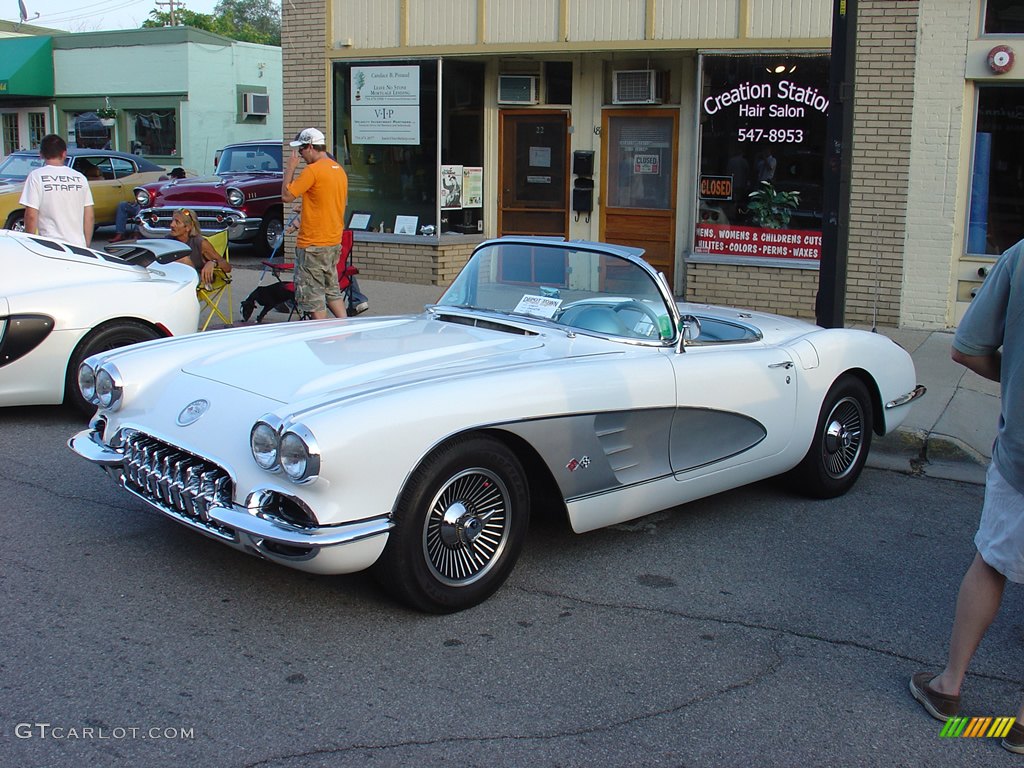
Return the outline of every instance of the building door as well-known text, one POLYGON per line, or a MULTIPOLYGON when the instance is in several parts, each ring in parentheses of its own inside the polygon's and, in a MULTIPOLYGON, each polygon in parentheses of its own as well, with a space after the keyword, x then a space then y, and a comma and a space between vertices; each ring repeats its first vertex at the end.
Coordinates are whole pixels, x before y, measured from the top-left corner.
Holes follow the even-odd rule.
POLYGON ((499 148, 500 158, 499 179, 498 230, 501 235, 545 235, 568 236, 568 114, 560 111, 501 111, 499 126, 499 148))
POLYGON ((604 110, 602 118, 602 155, 607 163, 602 176, 600 236, 603 241, 644 248, 646 260, 665 275, 673 285, 675 266, 675 228, 678 117, 677 111, 647 109, 643 110, 604 110))

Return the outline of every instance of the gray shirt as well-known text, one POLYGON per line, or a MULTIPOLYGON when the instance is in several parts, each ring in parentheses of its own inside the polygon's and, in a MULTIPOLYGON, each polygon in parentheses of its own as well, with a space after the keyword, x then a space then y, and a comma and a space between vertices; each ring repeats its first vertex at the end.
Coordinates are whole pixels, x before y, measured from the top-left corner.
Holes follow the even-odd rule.
POLYGON ((988 356, 1002 348, 1000 381, 1001 391, 1001 409, 997 435, 993 448, 993 462, 1001 475, 1019 492, 1024 494, 1024 338, 1024 264, 1024 239, 1007 250, 994 265, 958 327, 953 343, 954 348, 967 355, 988 356))

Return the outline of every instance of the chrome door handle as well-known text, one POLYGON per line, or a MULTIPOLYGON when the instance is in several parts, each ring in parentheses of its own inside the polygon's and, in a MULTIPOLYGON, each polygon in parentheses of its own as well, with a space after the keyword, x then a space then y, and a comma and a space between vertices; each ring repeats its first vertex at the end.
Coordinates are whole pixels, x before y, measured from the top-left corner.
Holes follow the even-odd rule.
POLYGON ((768 365, 769 368, 779 368, 790 369, 795 365, 792 361, 785 361, 783 362, 773 363, 768 365))

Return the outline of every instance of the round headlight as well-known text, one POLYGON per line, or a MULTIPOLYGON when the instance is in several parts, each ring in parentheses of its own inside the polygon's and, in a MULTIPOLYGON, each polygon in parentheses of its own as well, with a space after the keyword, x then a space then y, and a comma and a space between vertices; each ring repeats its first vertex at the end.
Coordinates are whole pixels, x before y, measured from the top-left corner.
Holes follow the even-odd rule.
POLYGON ((83 362, 78 369, 78 383, 79 389, 84 399, 88 402, 96 404, 96 375, 95 370, 89 365, 83 362))
POLYGON ((116 408, 121 401, 122 391, 121 380, 116 368, 109 363, 100 367, 96 374, 95 383, 95 394, 96 402, 102 407, 108 409, 116 408))
POLYGON ((235 207, 240 207, 244 202, 244 195, 240 190, 233 188, 227 190, 226 197, 229 204, 235 207))
POLYGON ((252 454, 255 461, 261 468, 269 470, 274 468, 278 464, 279 440, 278 431, 265 422, 260 421, 251 430, 250 441, 252 454))
POLYGON ((138 189, 135 193, 136 201, 140 207, 147 207, 150 205, 151 199, 149 192, 143 189, 138 189))
POLYGON ((291 480, 298 482, 302 482, 312 479, 318 475, 320 467, 319 451, 313 438, 308 429, 297 425, 282 436, 280 444, 280 463, 282 468, 291 480))

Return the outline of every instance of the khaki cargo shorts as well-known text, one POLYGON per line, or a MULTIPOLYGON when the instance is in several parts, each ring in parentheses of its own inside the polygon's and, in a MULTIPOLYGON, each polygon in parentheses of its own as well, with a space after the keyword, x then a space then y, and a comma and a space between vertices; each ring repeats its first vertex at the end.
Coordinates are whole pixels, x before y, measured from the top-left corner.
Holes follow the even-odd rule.
POLYGON ((337 267, 340 256, 341 245, 328 246, 309 246, 305 248, 296 248, 295 273, 295 302, 300 313, 307 313, 317 311, 327 311, 327 301, 343 299, 343 295, 338 282, 337 267))

